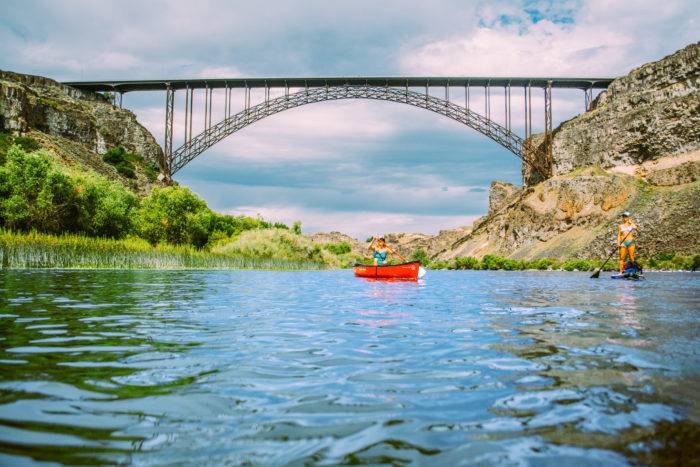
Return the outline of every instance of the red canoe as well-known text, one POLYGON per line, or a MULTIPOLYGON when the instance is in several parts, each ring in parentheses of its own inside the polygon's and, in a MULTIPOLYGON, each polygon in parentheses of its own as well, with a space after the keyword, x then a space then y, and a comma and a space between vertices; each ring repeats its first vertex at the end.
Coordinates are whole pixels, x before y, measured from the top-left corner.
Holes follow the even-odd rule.
POLYGON ((395 265, 384 265, 376 266, 372 265, 354 264, 353 269, 356 276, 366 278, 389 279, 417 280, 419 275, 420 262, 418 261, 411 262, 395 265))

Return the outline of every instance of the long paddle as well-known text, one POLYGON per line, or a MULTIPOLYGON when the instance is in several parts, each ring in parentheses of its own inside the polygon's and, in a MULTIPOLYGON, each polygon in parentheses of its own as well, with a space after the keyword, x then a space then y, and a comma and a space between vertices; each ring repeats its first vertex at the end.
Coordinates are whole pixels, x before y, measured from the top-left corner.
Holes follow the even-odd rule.
MULTIPOLYGON (((589 277, 591 278, 599 278, 601 272, 607 263, 611 258, 618 250, 620 245, 618 244, 613 251, 608 257, 599 270, 598 269, 595 273, 589 277)), ((629 231, 625 236, 622 241, 623 243, 632 231, 629 231)))

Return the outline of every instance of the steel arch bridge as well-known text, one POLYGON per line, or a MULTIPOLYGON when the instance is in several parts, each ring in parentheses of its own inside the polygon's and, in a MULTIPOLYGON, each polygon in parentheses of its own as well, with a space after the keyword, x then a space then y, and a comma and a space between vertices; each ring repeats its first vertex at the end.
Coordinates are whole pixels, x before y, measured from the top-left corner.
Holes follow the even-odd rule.
POLYGON ((169 171, 173 175, 210 147, 234 133, 264 118, 289 109, 319 102, 346 99, 368 99, 401 103, 428 110, 455 120, 483 134, 503 146, 522 160, 523 139, 503 126, 477 113, 458 105, 433 96, 425 95, 411 90, 386 87, 360 86, 344 86, 306 89, 259 103, 226 118, 202 132, 173 151, 169 171))
POLYGON ((123 94, 128 92, 161 90, 166 92, 164 144, 163 159, 159 161, 164 177, 168 179, 209 148, 234 133, 262 119, 286 110, 318 102, 346 99, 367 99, 400 103, 432 111, 470 127, 506 148, 544 178, 548 177, 552 160, 551 140, 552 130, 552 88, 578 89, 584 92, 585 111, 589 109, 593 100, 593 89, 607 89, 613 78, 541 78, 467 77, 363 77, 339 78, 258 78, 128 81, 69 82, 62 83, 85 91, 110 92, 113 104, 121 107, 123 94), (532 134, 532 87, 541 89, 544 97, 544 144, 538 149, 528 147, 528 139, 532 134), (173 146, 175 102, 176 90, 185 90, 185 120, 183 144, 177 148, 173 146), (520 136, 512 130, 511 87, 521 88, 524 99, 524 135, 520 136), (204 90, 204 130, 193 137, 192 122, 195 90, 204 90), (503 89, 504 121, 501 125, 491 118, 491 91, 494 87, 503 89), (213 89, 224 89, 224 119, 212 125, 212 113, 213 89), (484 103, 483 114, 470 109, 470 90, 474 88, 483 88, 484 103), (245 90, 244 109, 236 113, 232 112, 232 91, 237 88, 245 90), (450 100, 450 89, 463 86, 465 99, 464 106, 450 100), (265 96, 262 102, 251 106, 251 89, 264 88, 265 96), (430 88, 444 87, 445 99, 430 95, 430 88), (284 95, 270 99, 270 88, 284 88, 284 95), (416 87, 424 88, 424 92, 415 92, 416 87), (297 90, 290 93, 290 87, 297 90))

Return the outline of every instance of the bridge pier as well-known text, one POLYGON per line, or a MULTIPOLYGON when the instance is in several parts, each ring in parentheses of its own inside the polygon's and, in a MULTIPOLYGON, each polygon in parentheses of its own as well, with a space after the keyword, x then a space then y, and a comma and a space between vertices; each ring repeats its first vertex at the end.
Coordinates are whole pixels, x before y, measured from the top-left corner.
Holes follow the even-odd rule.
POLYGON ((162 172, 166 180, 170 180, 172 176, 172 164, 173 142, 173 131, 174 109, 175 91, 172 87, 168 86, 166 90, 165 121, 164 144, 164 157, 163 162, 161 165, 162 172))
MULTIPOLYGON (((550 80, 544 88, 544 124, 545 149, 546 165, 551 168, 553 160, 552 147, 552 84, 550 80)), ((549 174, 542 174, 549 177, 549 174)))

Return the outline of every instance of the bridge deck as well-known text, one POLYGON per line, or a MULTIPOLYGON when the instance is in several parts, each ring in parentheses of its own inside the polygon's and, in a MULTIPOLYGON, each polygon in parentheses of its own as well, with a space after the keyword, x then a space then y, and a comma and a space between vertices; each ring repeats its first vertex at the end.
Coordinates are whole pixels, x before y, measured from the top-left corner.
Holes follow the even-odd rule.
POLYGON ((295 78, 233 78, 154 80, 137 80, 133 81, 115 80, 63 82, 63 84, 82 90, 98 92, 162 91, 167 89, 204 88, 246 88, 282 88, 289 87, 296 88, 352 85, 357 86, 363 85, 400 87, 451 86, 527 86, 545 88, 550 81, 553 88, 584 89, 606 89, 614 78, 498 77, 321 77, 309 78, 297 77, 295 78))

